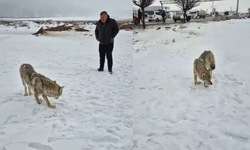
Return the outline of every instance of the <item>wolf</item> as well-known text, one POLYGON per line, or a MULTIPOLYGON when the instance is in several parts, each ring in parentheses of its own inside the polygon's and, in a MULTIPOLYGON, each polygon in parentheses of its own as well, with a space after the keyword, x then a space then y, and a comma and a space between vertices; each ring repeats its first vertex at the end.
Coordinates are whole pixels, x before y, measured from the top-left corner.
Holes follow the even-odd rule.
POLYGON ((21 65, 19 69, 20 75, 24 89, 24 96, 32 95, 32 92, 30 91, 33 91, 34 96, 37 103, 37 104, 41 104, 41 102, 38 97, 38 96, 42 95, 42 96, 46 102, 47 106, 51 108, 55 108, 56 106, 51 104, 49 100, 48 101, 48 97, 52 97, 56 99, 57 99, 62 95, 64 86, 61 86, 56 83, 56 82, 41 74, 36 72, 33 67, 32 65, 26 63, 25 65, 25 63, 21 65), (29 92, 28 94, 27 92, 27 88, 29 92))
POLYGON ((199 59, 195 59, 194 62, 193 66, 194 80, 194 84, 195 86, 199 84, 200 84, 202 83, 197 81, 197 77, 204 82, 204 87, 206 88, 209 86, 207 85, 212 85, 213 83, 211 81, 211 70, 209 70, 207 69, 205 64, 205 60, 201 58, 197 58, 199 59))
POLYGON ((212 74, 213 70, 215 70, 216 65, 215 64, 215 59, 214 54, 210 51, 206 51, 206 50, 198 57, 204 60, 206 68, 208 69, 206 70, 210 70, 211 76, 212 78, 212 74))

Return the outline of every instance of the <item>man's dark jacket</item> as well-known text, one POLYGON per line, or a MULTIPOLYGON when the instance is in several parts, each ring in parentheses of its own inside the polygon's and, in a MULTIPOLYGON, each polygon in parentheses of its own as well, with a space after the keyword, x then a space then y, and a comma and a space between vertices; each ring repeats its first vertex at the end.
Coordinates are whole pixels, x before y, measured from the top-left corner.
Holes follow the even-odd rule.
POLYGON ((107 21, 104 23, 100 22, 102 21, 100 19, 96 24, 95 35, 96 39, 100 42, 101 45, 106 45, 111 43, 114 42, 114 38, 115 38, 119 31, 119 28, 117 23, 115 19, 113 19, 108 16, 107 21))

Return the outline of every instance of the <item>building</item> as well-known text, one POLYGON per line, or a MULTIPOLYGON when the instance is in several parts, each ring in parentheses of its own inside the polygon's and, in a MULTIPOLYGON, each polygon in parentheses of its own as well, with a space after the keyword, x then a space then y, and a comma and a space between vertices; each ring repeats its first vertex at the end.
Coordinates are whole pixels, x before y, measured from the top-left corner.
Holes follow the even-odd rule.
MULTIPOLYGON (((152 11, 161 10, 162 8, 161 6, 150 6, 146 8, 145 7, 145 11, 152 11)), ((162 7, 164 8, 162 9, 166 11, 170 9, 169 7, 165 6, 162 7)))
MULTIPOLYGON (((146 8, 145 7, 145 11, 155 11, 163 9, 160 7, 162 6, 150 6, 146 8)), ((133 7, 133 11, 138 11, 139 7, 135 6, 133 7)), ((168 11, 170 8, 166 6, 165 6, 162 8, 166 11, 168 11)))

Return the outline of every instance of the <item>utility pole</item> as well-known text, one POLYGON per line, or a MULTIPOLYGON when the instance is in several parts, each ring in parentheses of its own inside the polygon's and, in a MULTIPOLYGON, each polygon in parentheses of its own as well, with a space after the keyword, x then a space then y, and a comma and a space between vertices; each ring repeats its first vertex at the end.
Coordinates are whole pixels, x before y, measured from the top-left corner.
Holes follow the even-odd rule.
POLYGON ((163 10, 163 1, 160 1, 161 6, 161 10, 163 10))
POLYGON ((212 11, 212 15, 214 18, 215 14, 215 9, 214 4, 214 0, 212 0, 212 7, 211 5, 212 11))
POLYGON ((239 0, 237 0, 236 13, 237 16, 239 16, 239 0))

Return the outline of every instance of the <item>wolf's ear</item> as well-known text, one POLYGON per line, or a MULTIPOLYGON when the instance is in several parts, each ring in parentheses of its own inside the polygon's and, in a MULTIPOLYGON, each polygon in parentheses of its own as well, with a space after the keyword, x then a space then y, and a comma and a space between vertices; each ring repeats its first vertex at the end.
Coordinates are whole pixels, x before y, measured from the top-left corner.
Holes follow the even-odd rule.
POLYGON ((206 78, 207 75, 204 73, 202 73, 202 78, 206 78))
POLYGON ((56 80, 52 81, 55 83, 56 83, 56 80))

